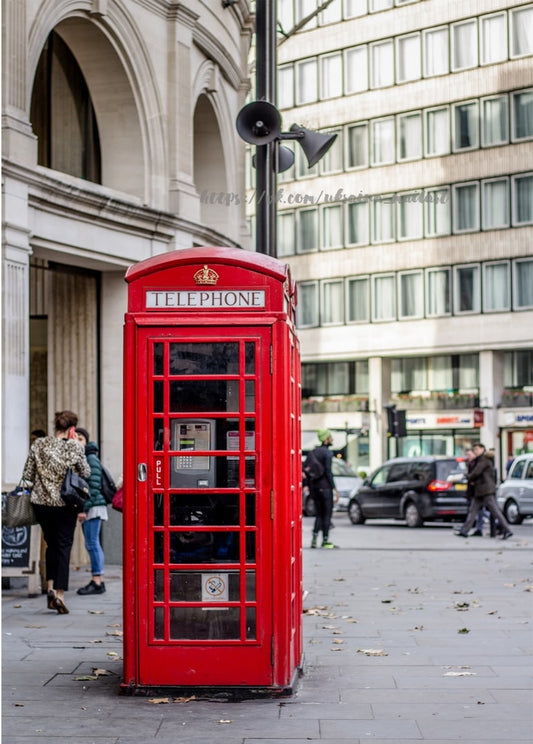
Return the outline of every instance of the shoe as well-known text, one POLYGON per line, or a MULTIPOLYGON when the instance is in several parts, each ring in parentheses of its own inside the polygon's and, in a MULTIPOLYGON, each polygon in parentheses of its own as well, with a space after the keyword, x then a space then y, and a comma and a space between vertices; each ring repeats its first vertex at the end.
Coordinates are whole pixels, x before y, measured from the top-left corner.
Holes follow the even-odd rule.
POLYGON ((324 541, 321 547, 327 549, 334 549, 338 548, 338 546, 328 541, 324 541))
POLYGON ((468 536, 468 535, 461 531, 458 531, 453 533, 457 536, 459 536, 465 538, 469 537, 468 536))
POLYGON ((473 532, 471 536, 483 536, 483 534, 481 530, 477 530, 473 532))
POLYGON ((313 535, 310 547, 313 549, 317 548, 317 537, 313 535))
POLYGON ((85 595, 102 594, 106 591, 104 581, 98 586, 92 579, 86 586, 82 587, 77 590, 77 594, 81 595, 85 595))
POLYGON ((51 610, 56 610, 57 608, 57 603, 56 605, 57 599, 56 594, 54 590, 49 590, 47 594, 47 608, 51 610))
POLYGON ((502 534, 501 539, 504 540, 508 539, 508 538, 512 537, 513 533, 511 531, 507 531, 502 534))
POLYGON ((57 610, 58 614, 69 614, 69 611, 65 604, 63 600, 56 596, 55 603, 55 607, 57 610))

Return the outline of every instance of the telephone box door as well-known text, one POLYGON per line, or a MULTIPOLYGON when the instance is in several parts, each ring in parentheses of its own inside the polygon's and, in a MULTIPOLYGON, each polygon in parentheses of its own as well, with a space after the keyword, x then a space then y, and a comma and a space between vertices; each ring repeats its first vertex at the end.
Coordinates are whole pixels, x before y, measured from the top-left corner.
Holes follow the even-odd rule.
POLYGON ((136 518, 136 556, 139 584, 137 616, 139 683, 147 685, 267 685, 272 683, 273 584, 272 579, 271 449, 272 433, 271 411, 270 328, 178 328, 137 328, 139 416, 136 440, 138 471, 136 518))

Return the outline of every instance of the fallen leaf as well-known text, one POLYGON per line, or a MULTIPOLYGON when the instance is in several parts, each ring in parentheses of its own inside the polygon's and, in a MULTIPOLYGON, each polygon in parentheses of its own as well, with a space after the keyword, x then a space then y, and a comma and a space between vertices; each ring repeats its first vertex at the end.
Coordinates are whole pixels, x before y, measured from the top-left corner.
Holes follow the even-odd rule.
POLYGON ((103 641, 100 639, 93 639, 95 640, 91 640, 90 643, 97 644, 101 644, 103 641))
POLYGON ((114 636, 121 637, 124 635, 123 632, 124 631, 118 630, 110 632, 106 632, 106 636, 114 636))
POLYGON ((108 624, 107 627, 119 628, 123 626, 122 625, 121 623, 115 623, 113 624, 108 624))
POLYGON ((96 677, 103 676, 113 676, 113 673, 107 670, 99 668, 94 668, 93 667, 92 672, 96 677))
POLYGON ((334 644, 338 644, 339 645, 344 644, 344 640, 342 639, 334 639, 333 642, 334 644))
POLYGON ((155 705, 158 704, 169 704, 171 701, 171 699, 167 697, 168 698, 149 698, 148 702, 155 705))
POLYGON ((12 606, 15 608, 20 608, 23 606, 20 604, 16 604, 12 606))
POLYGON ((464 627, 456 631, 460 634, 467 634, 471 631, 468 628, 464 627))
POLYGON ((334 578, 334 581, 342 582, 346 580, 344 577, 338 577, 334 578))
POLYGON ((381 600, 381 603, 386 603, 384 604, 391 603, 392 603, 392 600, 390 599, 384 599, 386 600, 381 600))
POLYGON ((47 626, 37 625, 26 625, 23 627, 27 628, 38 629, 46 627, 47 626))
POLYGON ((425 628, 424 627, 423 625, 419 626, 416 626, 412 629, 415 631, 421 631, 425 628))
POLYGON ((98 679, 99 678, 95 675, 82 675, 84 676, 74 677, 75 681, 93 681, 98 679))
POLYGON ((358 648, 357 653, 362 653, 368 656, 388 656, 388 653, 381 649, 359 649, 358 648))
POLYGON ((232 720, 230 719, 222 719, 217 722, 220 724, 227 724, 232 723, 232 720))
POLYGON ((25 704, 24 703, 20 703, 16 702, 18 703, 14 703, 14 707, 24 707, 25 704))
POLYGON ((497 613, 499 611, 495 610, 493 610, 486 613, 489 615, 493 615, 497 613))
POLYGON ((477 673, 473 672, 447 672, 442 676, 455 676, 453 677, 460 676, 476 676, 477 673))
POLYGON ((120 655, 116 652, 112 651, 108 652, 107 651, 107 656, 113 657, 117 657, 120 655))
POLYGON ((174 698, 173 701, 175 703, 187 703, 193 700, 196 700, 196 696, 192 695, 194 696, 186 697, 182 697, 174 698))
POLYGON ((464 602, 462 603, 456 603, 455 608, 456 610, 461 611, 465 611, 469 609, 470 605, 468 602, 464 602))
POLYGON ((98 610, 88 610, 88 613, 91 614, 99 615, 101 614, 105 614, 104 611, 98 610))

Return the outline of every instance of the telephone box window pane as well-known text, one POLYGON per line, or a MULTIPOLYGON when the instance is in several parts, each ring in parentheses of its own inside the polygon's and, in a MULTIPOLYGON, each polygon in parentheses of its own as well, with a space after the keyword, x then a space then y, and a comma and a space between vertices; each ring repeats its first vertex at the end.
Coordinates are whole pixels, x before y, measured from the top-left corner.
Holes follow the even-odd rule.
POLYGON ((253 602, 256 598, 256 571, 246 571, 246 601, 253 602))
POLYGON ((187 602, 240 601, 240 580, 238 571, 225 572, 173 571, 170 575, 170 602, 187 602))
POLYGON ((154 496, 154 526, 164 526, 164 507, 163 503, 164 497, 162 493, 155 493, 154 496))
POLYGON ((248 412, 255 411, 255 382, 251 380, 245 381, 245 397, 246 395, 245 403, 245 411, 248 412))
POLYGON ((255 563, 256 559, 256 532, 246 532, 246 563, 255 563))
POLYGON ((154 601, 159 602, 164 602, 164 570, 154 570, 154 601))
POLYGON ((164 607, 158 607, 154 609, 154 638, 160 640, 164 639, 165 635, 164 630, 164 607))
POLYGON ((256 496, 255 492, 250 494, 246 494, 246 526, 255 526, 256 522, 256 496))
POLYGON ((240 639, 240 609, 236 607, 227 608, 173 607, 170 611, 170 638, 188 640, 213 640, 240 639))
POLYGON ((164 563, 164 534, 161 532, 154 532, 154 563, 159 564, 164 563))
POLYGON ((164 406, 163 381, 154 381, 153 386, 153 408, 154 412, 161 412, 164 410, 164 406))
POLYGON ((251 342, 245 342, 245 374, 255 374, 255 343, 251 342))
POLYGON ((153 359, 153 363, 154 375, 162 375, 164 370, 163 365, 163 343, 155 343, 154 346, 153 359))
POLYGON ((236 401, 233 400, 238 393, 238 381, 204 380, 181 380, 169 382, 170 397, 169 406, 170 412, 221 412, 229 410, 235 410, 236 401))
POLYGON ((248 640, 256 638, 256 609, 251 607, 246 608, 246 637, 248 640))
POLYGON ((232 563, 239 562, 239 540, 238 533, 233 531, 215 532, 192 530, 171 533, 169 537, 170 541, 170 562, 175 564, 190 563, 232 563))
POLYGON ((239 493, 207 494, 170 493, 170 526, 184 526, 188 525, 195 526, 207 525, 218 526, 239 526, 239 493))
POLYGON ((170 365, 169 374, 174 375, 207 375, 238 374, 239 348, 238 342, 221 342, 219 343, 170 343, 170 365))
POLYGON ((154 420, 154 450, 159 451, 163 450, 164 446, 164 420, 158 418, 154 420))

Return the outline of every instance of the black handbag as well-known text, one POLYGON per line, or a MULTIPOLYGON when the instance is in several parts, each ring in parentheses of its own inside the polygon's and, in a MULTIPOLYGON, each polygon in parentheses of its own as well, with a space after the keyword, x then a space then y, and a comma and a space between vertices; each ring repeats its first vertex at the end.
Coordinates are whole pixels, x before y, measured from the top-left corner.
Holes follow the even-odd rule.
POLYGON ((76 509, 79 512, 83 511, 86 499, 88 499, 90 495, 89 487, 86 481, 69 467, 65 475, 60 494, 62 499, 66 505, 76 509))
POLYGON ((9 528, 28 526, 38 523, 31 502, 31 492, 22 480, 17 488, 6 494, 2 511, 2 525, 9 528))

